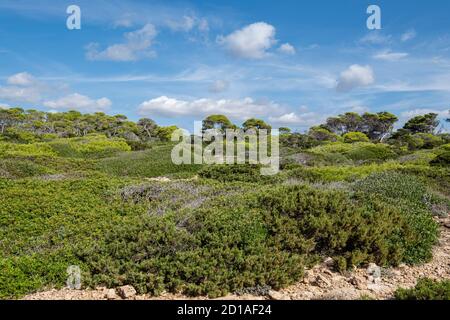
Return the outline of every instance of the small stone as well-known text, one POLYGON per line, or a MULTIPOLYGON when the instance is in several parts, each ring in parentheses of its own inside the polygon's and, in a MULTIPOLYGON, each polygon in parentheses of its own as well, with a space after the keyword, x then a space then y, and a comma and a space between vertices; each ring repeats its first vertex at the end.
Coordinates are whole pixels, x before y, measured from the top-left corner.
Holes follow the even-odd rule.
POLYGON ((370 263, 367 269, 367 273, 369 276, 369 281, 376 283, 381 277, 381 268, 375 264, 374 263, 370 263))
POLYGON ((117 288, 117 292, 121 298, 126 299, 128 299, 134 297, 136 294, 137 293, 133 286, 129 285, 125 285, 127 286, 124 286, 117 288))
POLYGON ((361 290, 367 289, 366 288, 366 279, 362 277, 352 276, 349 280, 348 278, 348 282, 353 285, 357 288, 361 290))
POLYGON ((268 293, 269 298, 273 300, 291 300, 290 297, 279 292, 272 290, 271 289, 268 293))
POLYGON ((104 297, 109 300, 115 300, 119 298, 119 297, 116 293, 114 289, 107 289, 105 292, 105 293, 104 297))
POLYGON ((328 257, 323 261, 323 265, 327 266, 328 267, 333 267, 335 263, 333 258, 329 257, 328 257))
POLYGON ((326 288, 330 286, 330 281, 323 276, 322 275, 318 275, 316 278, 314 283, 319 287, 322 288, 326 288))

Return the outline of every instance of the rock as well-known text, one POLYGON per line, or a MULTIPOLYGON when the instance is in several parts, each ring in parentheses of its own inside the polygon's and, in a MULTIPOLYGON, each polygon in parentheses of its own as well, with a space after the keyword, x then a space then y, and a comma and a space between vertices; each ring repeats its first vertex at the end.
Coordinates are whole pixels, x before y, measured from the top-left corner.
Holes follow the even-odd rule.
POLYGON ((268 293, 269 298, 273 300, 291 300, 290 297, 279 292, 272 290, 271 289, 268 293))
POLYGON ((353 285, 357 288, 361 290, 362 290, 366 289, 367 281, 365 278, 358 276, 352 276, 352 277, 348 279, 348 282, 353 285))
POLYGON ((109 300, 114 300, 119 299, 119 296, 117 295, 115 290, 113 289, 109 289, 105 290, 105 292, 104 297, 109 300))
POLYGON ((378 283, 381 279, 381 268, 375 264, 374 263, 370 263, 367 269, 367 273, 369 276, 369 282, 374 283, 378 283))
POLYGON ((117 292, 121 298, 126 299, 128 299, 134 297, 136 294, 137 293, 133 286, 129 285, 125 285, 127 286, 124 286, 117 288, 117 292))
POLYGON ((328 279, 321 275, 317 275, 317 278, 316 276, 314 284, 321 288, 326 288, 330 286, 330 281, 328 279))
POLYGON ((333 258, 329 257, 328 257, 323 261, 323 265, 331 268, 332 267, 333 267, 335 263, 333 258))

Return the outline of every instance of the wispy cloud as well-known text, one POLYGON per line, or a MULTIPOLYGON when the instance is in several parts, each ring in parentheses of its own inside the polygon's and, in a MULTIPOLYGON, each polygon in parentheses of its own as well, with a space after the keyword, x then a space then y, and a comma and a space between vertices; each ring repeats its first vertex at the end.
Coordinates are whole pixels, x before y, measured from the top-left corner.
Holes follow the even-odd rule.
POLYGON ((157 34, 155 27, 151 24, 147 24, 143 27, 135 31, 124 34, 125 41, 123 43, 110 45, 106 49, 99 51, 99 43, 91 43, 85 48, 87 49, 86 56, 89 60, 106 60, 126 62, 127 61, 135 61, 144 58, 155 57, 155 52, 151 48, 153 41, 157 34))
POLYGON ((373 57, 374 59, 387 61, 396 61, 400 60, 409 56, 409 54, 405 52, 393 52, 389 50, 385 50, 373 55, 373 57))

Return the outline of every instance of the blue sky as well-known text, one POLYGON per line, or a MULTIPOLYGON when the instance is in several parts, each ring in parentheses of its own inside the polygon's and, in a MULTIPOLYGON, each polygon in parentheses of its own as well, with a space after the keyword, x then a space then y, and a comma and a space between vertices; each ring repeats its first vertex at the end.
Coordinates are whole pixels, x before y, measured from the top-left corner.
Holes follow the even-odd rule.
POLYGON ((308 127, 322 122, 327 117, 348 111, 365 112, 390 111, 399 116, 402 122, 415 115, 435 111, 442 118, 447 117, 450 106, 450 1, 362 1, 358 0, 274 1, 138 1, 112 0, 70 1, 48 0, 37 1, 0 0, 0 105, 60 111, 75 109, 85 112, 123 113, 133 120, 149 116, 162 125, 174 124, 190 129, 194 120, 200 120, 206 115, 216 113, 227 114, 237 125, 252 116, 265 119, 275 126, 287 126, 302 131, 308 127), (382 30, 368 30, 366 26, 367 8, 371 3, 381 7, 382 30), (73 3, 81 8, 81 30, 68 30, 66 8, 73 3))

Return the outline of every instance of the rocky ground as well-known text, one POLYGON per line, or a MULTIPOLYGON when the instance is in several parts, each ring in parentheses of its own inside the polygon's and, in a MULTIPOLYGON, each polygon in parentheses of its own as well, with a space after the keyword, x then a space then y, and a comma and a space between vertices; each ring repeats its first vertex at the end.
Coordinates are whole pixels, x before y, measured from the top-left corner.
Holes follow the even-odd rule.
MULTIPOLYGON (((397 268, 384 269, 372 264, 366 269, 356 269, 346 274, 337 273, 331 270, 332 259, 328 258, 321 264, 307 271, 303 281, 279 291, 262 289, 260 295, 245 294, 241 295, 229 295, 220 299, 238 300, 263 299, 286 300, 310 300, 315 299, 338 300, 369 299, 391 299, 396 289, 400 287, 405 288, 413 287, 419 278, 426 277, 434 279, 450 279, 450 217, 439 221, 441 225, 441 234, 439 244, 435 247, 432 261, 426 264, 418 266, 412 266, 402 265, 397 268)), ((30 300, 115 300, 126 299, 145 300, 160 299, 165 300, 190 299, 182 295, 167 294, 157 297, 153 297, 146 295, 137 295, 133 287, 125 286, 116 289, 100 288, 93 290, 75 290, 67 289, 46 291, 28 295, 23 299, 30 300)), ((208 298, 199 297, 200 301, 208 298)))

